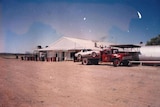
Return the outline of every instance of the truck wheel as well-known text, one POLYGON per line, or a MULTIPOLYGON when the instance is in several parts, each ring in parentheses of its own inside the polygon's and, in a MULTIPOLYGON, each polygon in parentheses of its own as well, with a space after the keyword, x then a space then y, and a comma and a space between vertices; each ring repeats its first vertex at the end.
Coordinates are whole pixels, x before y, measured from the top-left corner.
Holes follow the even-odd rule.
POLYGON ((123 63, 124 66, 129 66, 129 61, 127 60, 126 59, 123 63))
POLYGON ((115 59, 113 62, 113 66, 116 67, 120 65, 120 60, 119 59, 115 59))
POLYGON ((92 53, 92 57, 96 57, 97 54, 94 52, 92 53))
POLYGON ((84 65, 88 65, 89 63, 88 59, 87 58, 83 58, 82 61, 83 66, 84 65))
POLYGON ((132 66, 132 63, 129 61, 128 65, 129 67, 132 66))

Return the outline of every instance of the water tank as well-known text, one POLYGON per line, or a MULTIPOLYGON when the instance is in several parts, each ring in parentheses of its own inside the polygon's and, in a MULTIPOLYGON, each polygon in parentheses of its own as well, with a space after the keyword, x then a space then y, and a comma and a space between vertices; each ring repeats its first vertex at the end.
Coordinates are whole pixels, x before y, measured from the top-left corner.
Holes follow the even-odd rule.
POLYGON ((142 61, 160 61, 160 46, 142 46, 140 49, 139 60, 142 61))

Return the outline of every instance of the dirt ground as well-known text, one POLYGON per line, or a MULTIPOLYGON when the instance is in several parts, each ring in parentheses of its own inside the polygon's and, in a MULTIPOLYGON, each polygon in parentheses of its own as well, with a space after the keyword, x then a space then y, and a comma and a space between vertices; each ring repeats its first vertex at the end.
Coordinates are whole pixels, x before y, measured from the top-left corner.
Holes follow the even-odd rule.
POLYGON ((114 67, 110 65, 103 64, 97 65, 87 65, 89 66, 82 65, 79 62, 75 63, 71 61, 57 62, 45 62, 27 61, 23 61, 15 59, 8 59, 0 58, 0 107, 160 107, 160 67, 144 66, 122 67, 114 67))

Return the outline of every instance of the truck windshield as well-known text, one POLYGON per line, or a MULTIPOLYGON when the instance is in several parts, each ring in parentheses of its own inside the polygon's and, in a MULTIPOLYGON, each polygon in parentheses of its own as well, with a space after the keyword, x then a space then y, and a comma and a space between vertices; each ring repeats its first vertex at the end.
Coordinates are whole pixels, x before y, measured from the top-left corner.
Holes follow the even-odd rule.
POLYGON ((118 53, 118 49, 113 49, 115 50, 112 50, 113 55, 114 54, 118 53))

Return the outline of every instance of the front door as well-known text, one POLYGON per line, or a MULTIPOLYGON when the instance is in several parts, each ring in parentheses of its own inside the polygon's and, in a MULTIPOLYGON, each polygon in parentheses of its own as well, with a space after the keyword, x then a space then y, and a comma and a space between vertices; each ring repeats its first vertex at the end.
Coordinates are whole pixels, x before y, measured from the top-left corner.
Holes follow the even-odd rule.
POLYGON ((110 62, 111 60, 111 51, 106 50, 106 52, 105 50, 102 54, 102 62, 110 62))
POLYGON ((64 61, 65 57, 65 52, 62 52, 62 61, 64 61))

